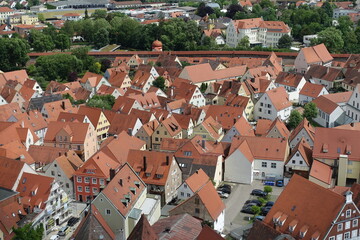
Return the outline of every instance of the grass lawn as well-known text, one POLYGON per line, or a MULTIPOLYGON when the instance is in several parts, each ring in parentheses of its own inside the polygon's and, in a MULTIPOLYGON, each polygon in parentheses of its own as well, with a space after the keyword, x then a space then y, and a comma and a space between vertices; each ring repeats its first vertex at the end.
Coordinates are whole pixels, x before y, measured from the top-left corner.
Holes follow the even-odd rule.
POLYGON ((116 44, 111 44, 113 45, 108 45, 100 49, 101 52, 109 52, 113 50, 115 48, 120 46, 116 44))

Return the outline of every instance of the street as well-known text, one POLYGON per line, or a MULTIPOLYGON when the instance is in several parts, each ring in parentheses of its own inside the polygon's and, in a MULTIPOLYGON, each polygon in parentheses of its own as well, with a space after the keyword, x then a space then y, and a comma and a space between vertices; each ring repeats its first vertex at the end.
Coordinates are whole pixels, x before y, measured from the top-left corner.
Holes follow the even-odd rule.
MULTIPOLYGON (((232 192, 229 197, 230 198, 223 200, 226 206, 225 213, 225 221, 224 234, 230 233, 230 231, 245 225, 249 224, 249 221, 244 219, 246 217, 252 217, 252 215, 243 213, 240 212, 245 202, 250 199, 255 199, 258 197, 250 195, 250 194, 253 189, 259 189, 263 190, 264 185, 258 180, 254 180, 252 184, 250 185, 239 184, 229 183, 232 187, 232 192)), ((284 187, 279 187, 273 186, 273 191, 271 195, 270 201, 276 201, 276 200, 282 191, 284 187)))

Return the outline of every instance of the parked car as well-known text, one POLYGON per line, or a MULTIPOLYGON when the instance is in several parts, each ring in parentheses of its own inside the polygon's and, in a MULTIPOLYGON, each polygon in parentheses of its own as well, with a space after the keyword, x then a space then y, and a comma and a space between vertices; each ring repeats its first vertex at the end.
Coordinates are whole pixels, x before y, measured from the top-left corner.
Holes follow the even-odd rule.
POLYGON ((248 204, 244 204, 243 208, 255 206, 257 206, 257 204, 255 203, 246 203, 248 204))
POLYGON ((283 180, 277 180, 276 182, 276 186, 279 187, 283 187, 284 185, 284 184, 283 180))
POLYGON ((67 225, 70 226, 74 226, 79 220, 79 218, 75 217, 71 217, 68 221, 67 225))
POLYGON ((258 199, 254 199, 252 200, 247 200, 245 203, 245 204, 254 203, 258 206, 261 206, 262 205, 261 201, 257 200, 258 199))
POLYGON ((59 235, 52 235, 50 238, 50 240, 58 240, 60 238, 59 235))
POLYGON ((256 217, 255 215, 255 220, 262 221, 265 219, 265 216, 263 216, 257 215, 256 217))
POLYGON ((223 198, 227 199, 229 196, 229 194, 221 191, 217 191, 217 192, 221 198, 223 198))
POLYGON ((221 191, 225 193, 230 194, 231 194, 231 186, 227 184, 225 184, 223 185, 217 188, 219 189, 216 190, 221 191))
POLYGON ((66 227, 63 227, 59 230, 58 235, 60 236, 64 236, 68 233, 68 229, 69 229, 66 225, 66 227))
POLYGON ((253 195, 263 197, 267 196, 267 192, 265 192, 259 189, 254 189, 253 191, 252 189, 251 195, 253 195))
POLYGON ((266 216, 270 210, 271 210, 272 206, 267 206, 269 207, 265 207, 261 208, 261 214, 264 216, 266 216))
POLYGON ((250 214, 254 214, 253 209, 252 211, 252 206, 244 206, 241 211, 241 212, 250 214))
POLYGON ((273 206, 274 204, 274 202, 270 201, 268 201, 265 205, 265 207, 273 206))

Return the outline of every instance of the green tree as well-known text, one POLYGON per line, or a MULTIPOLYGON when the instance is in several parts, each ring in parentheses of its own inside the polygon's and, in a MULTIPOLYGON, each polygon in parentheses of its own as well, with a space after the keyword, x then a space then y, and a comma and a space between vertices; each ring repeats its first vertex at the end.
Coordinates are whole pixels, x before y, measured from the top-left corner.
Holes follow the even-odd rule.
POLYGON ((91 68, 87 69, 91 72, 99 74, 101 71, 101 65, 100 63, 96 61, 97 62, 94 62, 92 66, 89 67, 91 68))
POLYGON ((87 103, 86 105, 92 107, 102 108, 106 109, 111 110, 115 102, 115 97, 111 95, 94 95, 87 103))
POLYGON ((26 62, 30 59, 29 58, 27 54, 28 53, 30 48, 29 47, 28 43, 23 39, 17 38, 0 38, 0 70, 5 71, 10 71, 19 69, 25 66, 26 62))
POLYGON ((250 43, 249 38, 250 37, 246 36, 244 37, 240 40, 238 44, 237 49, 241 50, 245 50, 249 48, 250 47, 250 43))
POLYGON ((40 22, 44 22, 45 20, 45 18, 43 14, 41 13, 39 13, 38 16, 38 18, 40 22))
POLYGON ((109 44, 109 31, 104 28, 99 28, 99 29, 96 33, 94 37, 95 48, 96 47, 98 49, 105 46, 109 44))
POLYGON ((62 51, 66 49, 69 49, 71 45, 71 42, 69 36, 65 34, 58 34, 55 40, 55 44, 56 48, 61 50, 62 51))
POLYGON ((331 18, 333 17, 333 7, 332 7, 330 2, 326 1, 325 1, 322 6, 321 8, 324 10, 327 15, 331 18))
POLYGON ((51 36, 44 33, 40 32, 36 30, 31 30, 30 33, 30 44, 34 51, 41 52, 46 52, 54 49, 55 47, 55 45, 52 37, 51 36))
POLYGON ((278 48, 285 49, 290 49, 292 42, 292 38, 287 34, 284 35, 279 39, 278 44, 278 48))
POLYGON ((104 58, 102 59, 100 59, 101 68, 101 72, 105 72, 108 68, 110 68, 112 64, 111 60, 104 58))
POLYGON ((45 80, 49 81, 58 79, 59 80, 66 80, 71 72, 82 72, 82 63, 79 59, 72 55, 64 54, 53 54, 55 55, 42 56, 38 58, 35 65, 37 70, 37 75, 44 77, 45 80))
POLYGON ((15 235, 13 238, 15 240, 41 240, 43 236, 44 230, 43 225, 41 224, 37 227, 34 229, 31 225, 31 223, 29 223, 20 228, 13 228, 13 233, 14 231, 15 235))
POLYGON ((318 33, 318 38, 312 39, 312 44, 315 45, 317 44, 324 43, 328 50, 333 53, 340 52, 343 50, 344 45, 344 41, 342 37, 342 32, 334 27, 330 27, 318 33))
POLYGON ((228 8, 226 13, 226 17, 228 17, 232 19, 233 19, 236 13, 239 12, 244 12, 244 9, 238 4, 231 4, 228 8))
POLYGON ((299 125, 303 118, 299 112, 295 110, 293 110, 290 115, 289 120, 287 125, 290 130, 294 129, 299 125))
POLYGON ((96 61, 97 60, 93 57, 88 55, 88 53, 90 49, 87 47, 79 47, 81 48, 77 48, 73 50, 72 51, 72 55, 73 55, 78 59, 82 61, 84 71, 85 70, 87 70, 93 66, 96 61))
POLYGON ((205 92, 207 88, 207 84, 206 83, 202 83, 200 87, 200 90, 203 94, 205 92))
POLYGON ((255 205, 251 207, 251 209, 254 215, 259 215, 261 211, 261 208, 258 206, 255 205))
POLYGON ((105 10, 100 9, 96 9, 95 11, 91 16, 92 18, 97 19, 101 19, 101 18, 105 19, 107 15, 107 11, 105 10))
POLYGON ((165 91, 165 81, 164 77, 160 76, 158 77, 154 80, 152 85, 155 87, 156 87, 162 90, 163 91, 165 91))
POLYGON ((317 108, 315 103, 311 102, 306 104, 305 104, 304 108, 303 117, 305 117, 307 120, 312 121, 313 121, 313 119, 317 117, 318 113, 317 108))
POLYGON ((89 19, 88 10, 86 7, 85 11, 84 15, 85 13, 85 17, 83 18, 88 19, 89 19))
POLYGON ((269 195, 272 191, 272 187, 270 186, 264 186, 264 192, 268 193, 269 195))

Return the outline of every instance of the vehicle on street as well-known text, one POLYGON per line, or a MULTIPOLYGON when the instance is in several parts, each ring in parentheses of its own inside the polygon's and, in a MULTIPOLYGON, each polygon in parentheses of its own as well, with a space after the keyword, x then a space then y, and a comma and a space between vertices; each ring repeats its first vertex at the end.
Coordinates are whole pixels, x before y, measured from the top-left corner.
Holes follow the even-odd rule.
POLYGON ((218 195, 222 198, 223 198, 227 199, 229 196, 229 194, 221 191, 217 191, 218 195))
POLYGON ((50 238, 50 240, 58 240, 60 238, 59 235, 52 235, 50 238))
POLYGON ((69 229, 66 225, 66 227, 63 227, 59 230, 58 235, 60 236, 64 236, 68 233, 68 229, 69 229))
POLYGON ((255 220, 262 221, 265 219, 265 216, 263 216, 257 215, 256 217, 255 215, 255 220))
POLYGON ((279 187, 283 187, 284 185, 284 184, 283 180, 277 180, 276 182, 276 186, 279 187))
POLYGON ((252 211, 252 206, 244 206, 241 211, 241 212, 250 214, 254 214, 253 209, 252 211))
POLYGON ((253 195, 263 197, 267 196, 267 192, 265 192, 259 189, 254 189, 253 191, 252 189, 251 195, 253 195))
POLYGON ((71 217, 68 221, 67 225, 70 226, 74 226, 79 220, 79 218, 75 217, 71 217))
POLYGON ((255 203, 246 203, 248 204, 244 204, 243 208, 255 206, 257 206, 257 204, 255 203))
POLYGON ((270 201, 268 201, 265 205, 265 207, 272 206, 274 205, 274 202, 270 201))
POLYGON ((245 204, 254 203, 258 206, 261 206, 262 205, 261 201, 257 200, 258 199, 254 199, 252 200, 247 200, 245 203, 245 204))
POLYGON ((219 189, 216 190, 221 191, 224 193, 231 194, 231 186, 227 184, 225 184, 223 185, 217 188, 219 189))

